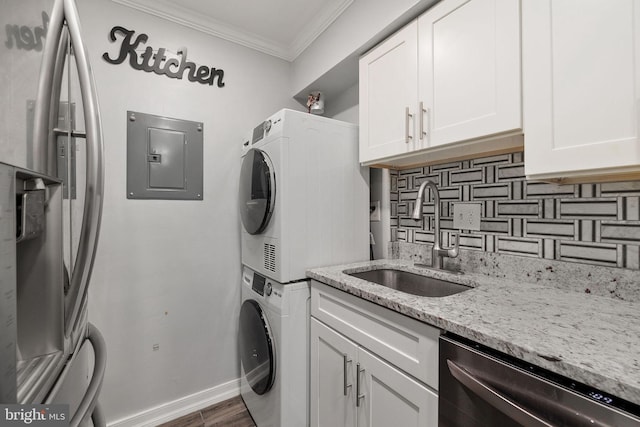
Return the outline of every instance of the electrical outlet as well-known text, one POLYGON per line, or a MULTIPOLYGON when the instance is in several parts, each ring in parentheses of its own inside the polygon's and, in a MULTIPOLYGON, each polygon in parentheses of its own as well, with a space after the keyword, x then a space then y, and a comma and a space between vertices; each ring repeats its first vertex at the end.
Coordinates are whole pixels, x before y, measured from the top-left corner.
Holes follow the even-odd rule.
POLYGON ((473 230, 478 231, 480 230, 481 208, 481 203, 453 203, 453 226, 458 229, 465 230, 473 230))

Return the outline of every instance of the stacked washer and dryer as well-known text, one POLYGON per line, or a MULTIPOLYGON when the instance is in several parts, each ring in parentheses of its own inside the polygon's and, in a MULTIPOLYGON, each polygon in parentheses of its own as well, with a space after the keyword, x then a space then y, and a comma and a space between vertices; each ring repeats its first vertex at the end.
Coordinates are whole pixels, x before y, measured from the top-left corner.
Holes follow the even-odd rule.
POLYGON ((258 427, 297 427, 309 425, 309 283, 304 273, 308 268, 366 260, 369 256, 369 208, 368 169, 360 167, 358 157, 357 125, 300 112, 283 109, 255 127, 243 146, 239 196, 239 206, 242 222, 242 301, 239 323, 239 345, 241 368, 241 396, 258 427))

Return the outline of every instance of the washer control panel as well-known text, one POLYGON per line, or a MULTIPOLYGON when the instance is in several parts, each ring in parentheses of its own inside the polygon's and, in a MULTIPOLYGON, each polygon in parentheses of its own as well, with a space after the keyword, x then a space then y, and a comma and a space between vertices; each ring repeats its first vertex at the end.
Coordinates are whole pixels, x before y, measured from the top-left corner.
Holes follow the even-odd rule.
MULTIPOLYGON (((265 290, 265 285, 266 281, 265 277, 260 275, 261 274, 254 273, 253 275, 252 286, 252 290, 256 292, 262 296, 264 296, 265 290)), ((271 286, 269 283, 269 288, 271 288, 271 286)))
POLYGON ((277 297, 282 297, 282 292, 278 290, 278 286, 274 286, 271 280, 267 279, 266 277, 254 272, 253 272, 252 276, 245 274, 243 279, 244 279, 246 283, 251 285, 251 289, 255 292, 261 296, 266 297, 274 296, 277 297))

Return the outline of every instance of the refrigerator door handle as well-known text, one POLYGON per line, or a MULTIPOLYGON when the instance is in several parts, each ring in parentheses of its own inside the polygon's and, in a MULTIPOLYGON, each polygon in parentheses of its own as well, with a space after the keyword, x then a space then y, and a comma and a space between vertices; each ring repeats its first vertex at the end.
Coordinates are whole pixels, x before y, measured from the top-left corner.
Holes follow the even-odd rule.
MULTIPOLYGON (((88 323, 88 334, 87 338, 93 347, 95 357, 94 364, 93 373, 86 392, 76 412, 72 417, 70 423, 70 427, 76 427, 88 416, 92 416, 98 402, 98 397, 102 385, 106 364, 106 344, 100 332, 93 324, 88 323)), ((100 416, 95 416, 94 421, 95 427, 103 427, 104 425, 95 424, 97 420, 104 419, 100 416)), ((97 413, 100 414, 99 408, 97 413)))
POLYGON ((26 165, 39 173, 49 174, 48 166, 49 158, 49 133, 52 96, 58 91, 54 91, 54 78, 60 57, 59 52, 63 30, 64 18, 64 0, 55 0, 49 21, 46 39, 43 52, 41 71, 39 75, 34 114, 33 145, 33 165, 26 165))
POLYGON ((47 159, 46 168, 47 174, 59 176, 59 172, 57 169, 57 158, 58 154, 56 152, 58 135, 54 129, 58 124, 60 109, 60 103, 62 86, 62 82, 64 74, 64 68, 68 49, 70 48, 68 31, 63 28, 61 32, 53 73, 52 87, 50 92, 48 116, 48 124, 45 128, 48 130, 47 151, 42 153, 47 159))
MULTIPOLYGON (((89 323, 85 341, 80 342, 76 351, 76 355, 79 354, 87 343, 92 346, 94 357, 92 374, 86 389, 74 414, 72 414, 70 421, 70 427, 76 427, 90 416, 93 420, 94 427, 105 427, 104 417, 98 404, 98 398, 102 384, 106 367, 106 345, 103 337, 99 331, 93 324, 89 323)), ((61 390, 66 386, 65 382, 69 379, 71 375, 78 375, 73 371, 77 358, 72 358, 67 364, 64 370, 51 390, 49 395, 43 404, 47 404, 61 402, 60 397, 61 390)))
POLYGON ((103 152, 102 131, 97 98, 95 87, 85 45, 82 39, 78 13, 74 0, 64 0, 64 15, 67 23, 76 60, 85 120, 87 148, 86 183, 84 211, 78 246, 77 257, 73 267, 69 290, 73 292, 70 309, 65 312, 65 331, 69 334, 80 312, 82 302, 87 291, 97 247, 102 213, 104 172, 103 167, 103 152))

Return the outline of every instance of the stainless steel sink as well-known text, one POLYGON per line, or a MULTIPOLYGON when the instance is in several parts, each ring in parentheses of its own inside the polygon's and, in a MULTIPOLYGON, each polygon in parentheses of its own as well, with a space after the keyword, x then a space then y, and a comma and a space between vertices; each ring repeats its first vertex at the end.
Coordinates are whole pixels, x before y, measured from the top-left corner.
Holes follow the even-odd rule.
POLYGON ((467 286, 447 281, 393 269, 378 269, 369 271, 353 273, 345 273, 351 276, 379 284, 392 289, 415 295, 429 297, 443 297, 459 293, 473 288, 467 286))

